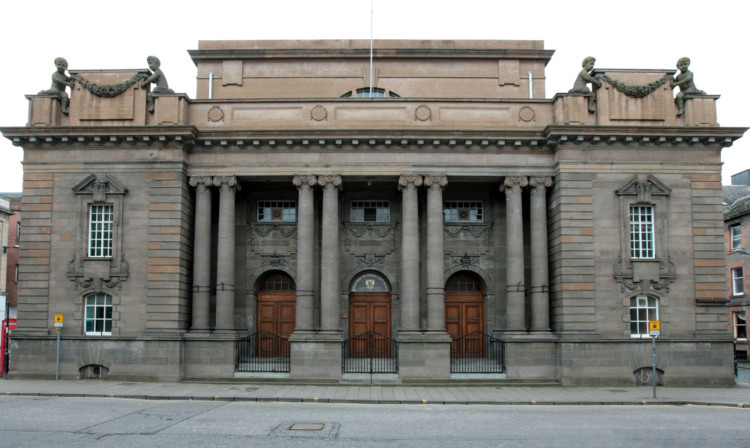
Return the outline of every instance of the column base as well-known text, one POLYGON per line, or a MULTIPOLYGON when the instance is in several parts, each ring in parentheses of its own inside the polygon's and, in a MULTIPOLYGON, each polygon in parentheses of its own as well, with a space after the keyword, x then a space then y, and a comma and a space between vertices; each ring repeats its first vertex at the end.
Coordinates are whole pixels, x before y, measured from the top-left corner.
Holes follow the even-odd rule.
POLYGON ((406 380, 438 380, 450 379, 450 349, 452 338, 444 331, 430 331, 426 332, 416 331, 400 331, 398 335, 399 351, 399 376, 406 380))
POLYGON ((301 379, 337 379, 341 377, 342 371, 342 352, 343 336, 341 331, 321 331, 297 330, 290 337, 290 377, 301 379))

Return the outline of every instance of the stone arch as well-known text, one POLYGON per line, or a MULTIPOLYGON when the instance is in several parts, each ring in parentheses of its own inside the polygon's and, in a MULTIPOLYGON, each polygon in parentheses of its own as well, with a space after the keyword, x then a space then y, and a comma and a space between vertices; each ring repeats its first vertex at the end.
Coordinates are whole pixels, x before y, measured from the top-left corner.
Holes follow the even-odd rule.
POLYGON ((470 272, 478 276, 483 285, 483 294, 486 296, 495 294, 495 290, 494 283, 487 271, 480 267, 471 265, 472 266, 452 266, 444 270, 444 277, 446 282, 453 275, 463 271, 470 272))
POLYGON ((366 272, 373 272, 378 274, 385 278, 389 283, 391 288, 390 292, 393 299, 398 295, 400 289, 396 276, 386 269, 377 267, 369 267, 365 268, 357 267, 350 270, 342 279, 340 287, 340 294, 343 296, 348 296, 352 282, 356 276, 366 272))
POLYGON ((282 272, 290 276, 290 278, 294 281, 295 285, 297 284, 296 273, 291 270, 288 266, 262 266, 255 270, 248 276, 247 285, 249 286, 247 290, 252 293, 256 293, 259 286, 259 282, 266 276, 274 272, 282 272))

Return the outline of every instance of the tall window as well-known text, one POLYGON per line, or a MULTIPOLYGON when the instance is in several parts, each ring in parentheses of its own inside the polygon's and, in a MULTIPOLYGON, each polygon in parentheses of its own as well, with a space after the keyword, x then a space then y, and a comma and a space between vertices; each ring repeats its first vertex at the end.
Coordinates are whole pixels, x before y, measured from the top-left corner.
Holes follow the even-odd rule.
POLYGON ((390 210, 389 201, 352 201, 351 204, 350 218, 351 222, 390 222, 390 210))
POLYGON ((259 201, 257 208, 257 222, 296 222, 296 201, 259 201))
POLYGON ((85 335, 111 335, 112 327, 112 297, 104 293, 96 293, 87 296, 85 306, 85 335))
POLYGON ((88 257, 112 257, 113 221, 113 205, 91 205, 90 209, 89 224, 89 244, 88 257))
POLYGON ((654 228, 653 223, 654 221, 653 206, 630 206, 630 231, 631 253, 631 258, 637 259, 650 258, 655 258, 654 239, 654 228))
POLYGON ((746 314, 743 310, 742 312, 733 312, 734 333, 735 339, 742 340, 747 340, 747 333, 746 314))
POLYGON ((444 216, 445 222, 483 222, 483 205, 482 201, 444 201, 444 216))
POLYGON ((653 297, 642 295, 634 297, 630 300, 630 327, 631 337, 649 337, 649 329, 648 325, 649 321, 653 321, 658 320, 658 300, 653 297))
POLYGON ((744 284, 743 271, 742 267, 731 268, 732 282, 732 287, 733 295, 737 296, 744 294, 744 284))
POLYGON ((736 251, 742 248, 741 231, 741 225, 733 225, 729 227, 730 233, 731 251, 736 251))

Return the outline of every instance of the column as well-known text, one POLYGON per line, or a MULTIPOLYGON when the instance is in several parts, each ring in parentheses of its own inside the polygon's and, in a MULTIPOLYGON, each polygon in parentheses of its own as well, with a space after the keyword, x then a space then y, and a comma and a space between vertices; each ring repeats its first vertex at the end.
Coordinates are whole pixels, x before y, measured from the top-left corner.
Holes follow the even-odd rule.
POLYGON ((532 187, 530 204, 531 248, 531 309, 532 313, 531 330, 545 332, 550 331, 549 322, 549 286, 548 263, 548 244, 546 206, 546 189, 552 185, 552 177, 533 177, 528 181, 532 187))
POLYGON ((423 181, 422 176, 406 175, 399 178, 399 188, 402 192, 402 216, 401 273, 401 330, 410 331, 416 331, 420 329, 419 297, 419 232, 417 187, 421 186, 423 181))
POLYGON ((528 185, 528 179, 524 177, 507 177, 501 189, 505 191, 506 201, 506 288, 507 312, 507 331, 525 331, 525 294, 524 269, 523 221, 521 189, 528 185))
POLYGON ((211 192, 212 178, 208 176, 192 176, 188 184, 196 188, 194 240, 193 269, 192 323, 191 331, 205 332, 209 331, 210 302, 211 230, 211 192))
POLYGON ((431 331, 445 331, 444 302, 444 288, 445 284, 444 271, 444 245, 443 224, 444 220, 442 192, 448 181, 446 176, 426 176, 423 181, 428 188, 427 195, 427 285, 426 293, 427 297, 427 329, 431 331))
POLYGON ((312 331, 314 327, 313 320, 314 268, 314 193, 313 188, 317 183, 316 176, 294 176, 293 183, 298 190, 297 236, 298 240, 297 249, 296 326, 295 330, 312 331))
POLYGON ((341 188, 342 180, 340 176, 318 176, 318 183, 323 189, 322 229, 321 244, 321 327, 323 331, 340 331, 340 314, 339 297, 340 293, 339 246, 339 226, 338 193, 341 188))
POLYGON ((234 331, 235 299, 234 277, 235 271, 235 193, 239 188, 236 177, 232 176, 216 176, 214 180, 214 185, 220 188, 219 208, 216 295, 216 331, 234 331))

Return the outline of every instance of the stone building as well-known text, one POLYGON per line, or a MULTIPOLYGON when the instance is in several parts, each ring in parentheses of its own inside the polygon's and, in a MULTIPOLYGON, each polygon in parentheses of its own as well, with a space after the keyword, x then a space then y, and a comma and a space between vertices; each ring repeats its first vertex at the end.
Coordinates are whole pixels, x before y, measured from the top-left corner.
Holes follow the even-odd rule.
POLYGON ((723 188, 724 218, 725 226, 727 261, 727 281, 729 285, 730 329, 735 341, 736 359, 740 361, 748 361, 749 346, 747 336, 747 315, 750 310, 746 278, 750 268, 750 252, 746 248, 748 241, 750 229, 750 169, 732 176, 732 184, 723 188))
POLYGON ((24 228, 13 376, 48 377, 54 374, 54 315, 63 315, 61 373, 64 378, 98 377, 173 380, 267 374, 302 381, 346 381, 363 372, 395 381, 446 381, 476 378, 585 385, 645 382, 652 361, 647 321, 661 321, 658 355, 659 380, 668 385, 725 385, 734 383, 722 219, 721 151, 746 131, 717 125, 714 95, 685 96, 685 113, 678 116, 670 83, 675 70, 595 69, 591 74, 603 84, 592 94, 585 88, 547 98, 544 69, 553 54, 541 41, 375 41, 371 67, 369 41, 203 41, 190 54, 197 67, 197 98, 141 86, 147 70, 70 70, 76 82, 65 114, 58 95, 30 95, 29 125, 0 130, 24 151, 24 228))

